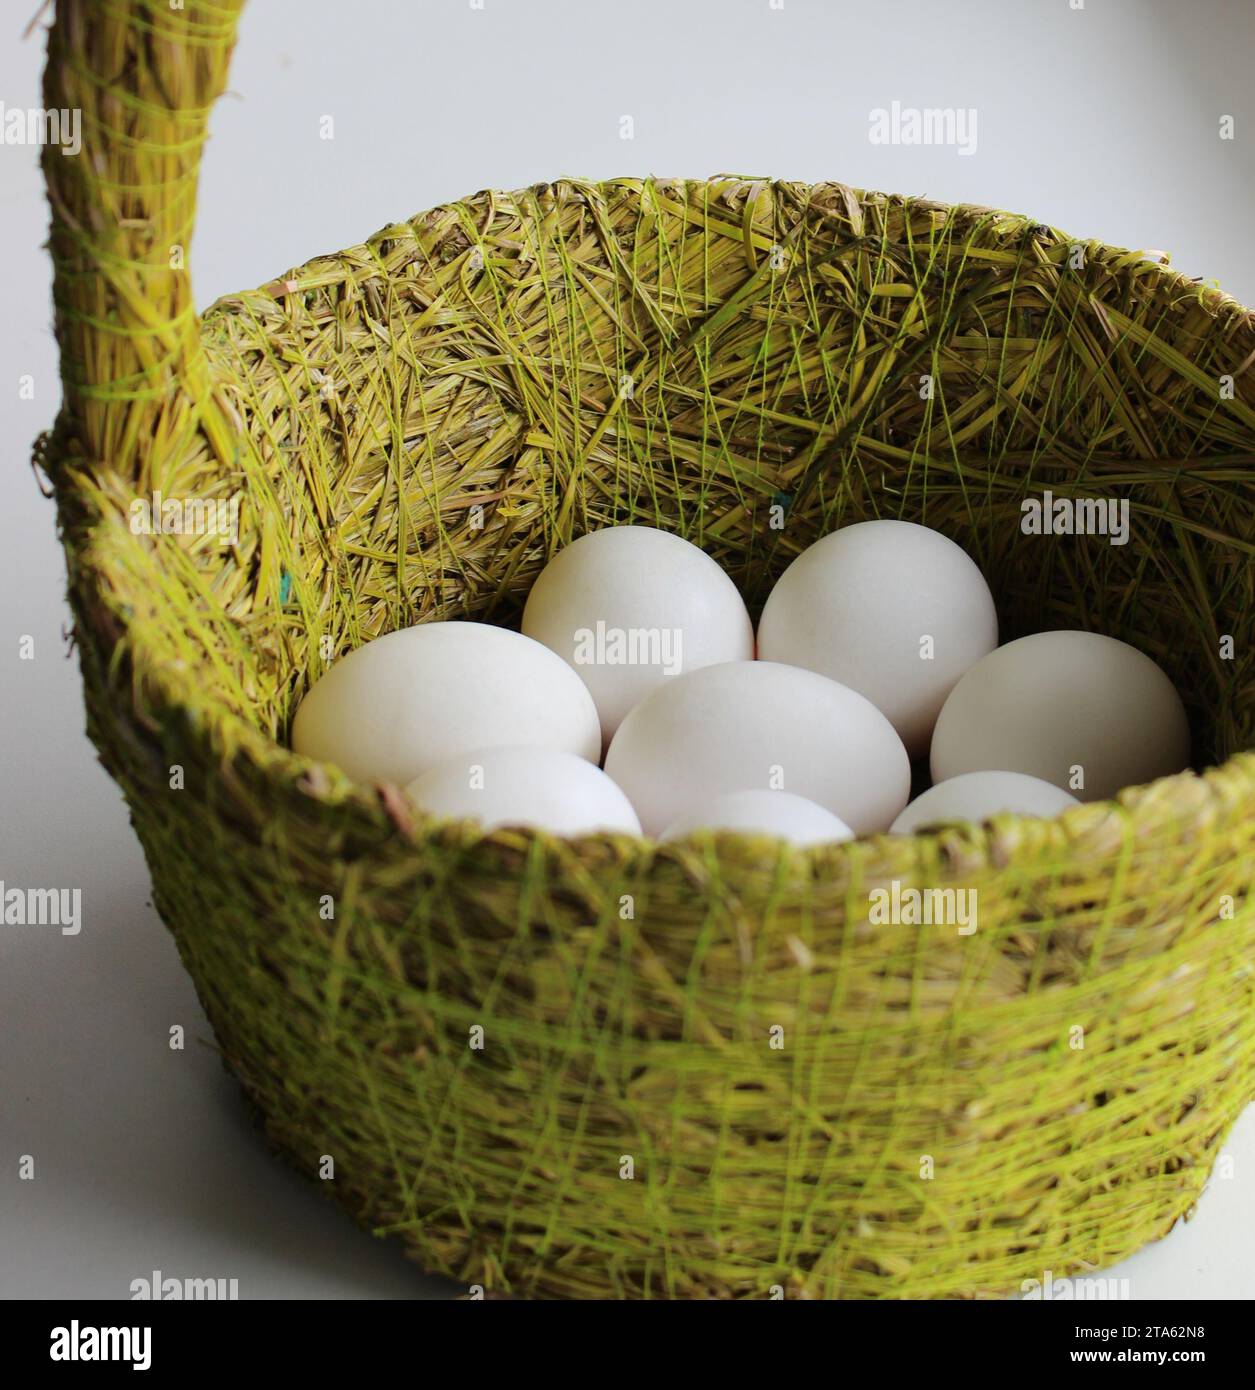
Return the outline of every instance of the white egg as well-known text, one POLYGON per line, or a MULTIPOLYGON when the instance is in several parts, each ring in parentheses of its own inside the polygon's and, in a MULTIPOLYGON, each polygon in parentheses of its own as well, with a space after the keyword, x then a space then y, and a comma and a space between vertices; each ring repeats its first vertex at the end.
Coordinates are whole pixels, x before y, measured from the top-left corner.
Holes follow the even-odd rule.
POLYGON ((816 673, 772 662, 754 661, 709 666, 667 682, 629 712, 612 741, 605 760, 606 771, 627 792, 647 834, 655 836, 713 795, 753 788, 790 791, 824 806, 857 834, 886 829, 906 803, 910 781, 909 760, 898 736, 883 715, 861 695, 816 673))
POLYGON ((563 661, 543 645, 508 629, 472 622, 429 622, 378 637, 336 662, 303 698, 292 726, 292 748, 299 754, 338 765, 349 777, 362 782, 387 781, 404 784, 434 764, 462 752, 491 745, 525 745, 568 751, 596 762, 600 752, 600 733, 595 707, 586 687, 563 661))
POLYGON ((497 747, 472 751, 436 764, 411 782, 405 789, 418 808, 438 817, 478 819, 486 830, 504 826, 539 828, 561 836, 609 832, 640 835, 638 819, 625 793, 596 765, 573 753, 530 747, 497 747))
POLYGON ((921 827, 945 821, 982 821, 1003 812, 1050 819, 1078 803, 1077 798, 1052 783, 1022 773, 990 770, 966 773, 935 784, 910 803, 889 827, 892 834, 910 834, 921 827))
POLYGON ((1024 772, 1070 791, 1084 801, 1107 799, 1126 786, 1141 784, 1186 768, 1190 755, 1190 737, 1185 711, 1176 690, 1158 665, 1137 649, 1113 638, 1081 631, 1049 631, 1014 640, 987 656, 963 676, 946 701, 936 725, 931 752, 932 776, 937 783, 967 772, 990 769, 1024 772), (1074 781, 1074 768, 1084 777, 1082 786, 1074 781))
POLYGON ((830 811, 815 802, 789 792, 757 789, 750 789, 716 795, 702 801, 670 824, 659 838, 664 842, 680 839, 699 831, 736 831, 769 835, 799 846, 841 842, 854 838, 851 829, 830 811))
POLYGON ((783 573, 768 597, 757 632, 759 658, 813 669, 861 693, 880 709, 895 727, 912 757, 924 755, 942 703, 965 671, 997 646, 997 619, 992 597, 980 570, 961 548, 936 530, 904 521, 878 520, 849 525, 827 535, 802 552, 783 573))
POLYGON ((671 677, 709 665, 754 657, 754 638, 751 620, 737 588, 716 562, 697 547, 673 534, 645 526, 630 525, 606 528, 582 536, 557 553, 537 578, 524 610, 521 630, 558 653, 582 677, 596 703, 606 744, 634 705, 671 677))

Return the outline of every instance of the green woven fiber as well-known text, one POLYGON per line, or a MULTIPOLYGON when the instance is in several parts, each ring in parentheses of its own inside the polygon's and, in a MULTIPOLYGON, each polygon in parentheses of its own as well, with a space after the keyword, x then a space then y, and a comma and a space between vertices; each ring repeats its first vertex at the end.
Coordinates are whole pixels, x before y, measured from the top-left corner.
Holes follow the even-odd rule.
POLYGON ((61 0, 48 46, 47 105, 83 109, 83 157, 46 156, 66 408, 37 456, 56 487, 92 736, 129 801, 155 892, 223 1051, 281 1151, 313 1179, 334 1158, 326 1189, 371 1230, 397 1235, 424 1267, 499 1291, 566 1296, 869 1297, 1006 1295, 1027 1279, 1101 1269, 1162 1234, 1195 1202, 1234 1118, 1255 1093, 1255 649, 1251 625, 1255 533, 1255 320, 1242 306, 1151 261, 988 210, 794 183, 622 179, 483 194, 422 215, 214 306, 200 323, 170 247, 189 242, 205 113, 224 84, 238 3, 61 0), (294 705, 330 661, 384 630, 443 616, 512 622, 545 558, 582 531, 636 518, 688 535, 727 567, 755 610, 789 559, 831 528, 876 515, 927 522, 967 546, 998 596, 1004 638, 1061 625, 1128 639, 1165 666, 1188 703, 1199 768, 1043 823, 1019 818, 802 852, 734 834, 671 845, 415 824, 398 789, 358 787, 284 747, 294 705), (1133 540, 1023 535, 1019 503, 1049 488, 1059 497, 1128 497, 1133 540), (893 883, 978 890, 978 932, 869 924, 869 892, 893 883), (239 538, 133 534, 129 504, 153 495, 242 500, 239 538))

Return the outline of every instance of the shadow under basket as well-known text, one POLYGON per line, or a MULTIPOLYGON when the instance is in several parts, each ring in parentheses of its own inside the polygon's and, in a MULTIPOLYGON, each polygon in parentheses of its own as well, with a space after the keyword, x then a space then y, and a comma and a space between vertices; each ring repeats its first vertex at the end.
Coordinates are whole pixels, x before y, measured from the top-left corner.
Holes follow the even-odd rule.
POLYGON ((1191 1211, 1234 1119, 1255 1093, 1255 759, 1252 732, 1255 499, 1255 321, 1230 298, 1149 260, 997 212, 815 185, 744 180, 563 182, 443 206, 195 315, 184 265, 207 109, 224 84, 237 6, 96 5, 61 2, 48 45, 47 104, 84 110, 82 157, 46 152, 66 406, 36 456, 56 491, 92 737, 127 797, 156 895, 219 1042, 277 1147, 372 1231, 396 1235, 425 1269, 515 1295, 639 1297, 987 1297, 1119 1261, 1191 1211), (515 623, 528 587, 553 551, 584 531, 636 519, 689 537, 727 568, 756 614, 773 580, 802 548, 837 525, 894 516, 937 527, 974 555, 998 599, 1004 639, 1054 626, 1090 628, 1131 642, 1163 665, 1188 703, 1197 768, 1045 822, 1016 818, 804 851, 734 834, 676 844, 417 825, 397 788, 358 786, 286 749, 295 704, 330 662, 382 632, 441 617, 515 623), (1129 536, 1024 534, 1020 503, 1044 496, 1129 502, 1129 536), (871 922, 877 892, 974 891, 978 929, 871 922))

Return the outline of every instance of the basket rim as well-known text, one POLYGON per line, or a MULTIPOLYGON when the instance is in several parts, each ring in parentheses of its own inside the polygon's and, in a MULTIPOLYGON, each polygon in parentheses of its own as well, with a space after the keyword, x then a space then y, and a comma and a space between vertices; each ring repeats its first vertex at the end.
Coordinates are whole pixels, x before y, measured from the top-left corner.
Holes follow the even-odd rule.
MULTIPOLYGON (((1255 750, 1241 750, 1201 772, 1191 769, 1120 791, 1115 799, 1082 803, 1049 820, 1003 813, 980 822, 953 822, 905 835, 875 834, 832 845, 796 847, 767 836, 731 831, 698 831, 665 846, 652 838, 603 833, 565 837, 534 829, 479 830, 479 822, 417 815, 398 785, 355 783, 337 768, 299 755, 234 712, 203 702, 193 680, 147 649, 115 608, 111 621, 126 634, 127 665, 167 714, 182 723, 185 735, 201 740, 220 765, 242 756, 271 784, 290 796, 352 813, 360 831, 376 839, 381 833, 413 848, 452 842, 513 849, 531 843, 554 850, 613 848, 616 858, 633 862, 660 857, 690 857, 697 847, 774 845, 818 874, 887 844, 912 847, 912 867, 926 863, 935 871, 940 847, 953 844, 957 826, 962 826, 963 865, 1006 866, 1013 846, 1055 836, 1070 855, 1109 857, 1132 834, 1180 819, 1156 813, 1175 802, 1193 803, 1203 817, 1220 815, 1229 805, 1255 803, 1255 750)), ((1186 276, 1159 260, 1091 239, 1074 238, 1022 215, 968 203, 948 204, 924 197, 860 190, 836 181, 807 182, 718 175, 705 180, 622 176, 595 182, 569 176, 511 191, 485 189, 381 228, 364 242, 330 256, 368 250, 380 242, 410 235, 425 221, 470 204, 496 198, 547 200, 567 195, 598 204, 611 189, 643 196, 687 195, 696 185, 724 198, 752 200, 771 188, 813 207, 821 193, 839 200, 855 226, 869 207, 923 209, 971 228, 982 228, 988 245, 1033 235, 1047 246, 1083 246, 1110 271, 1149 275, 1166 288, 1189 294, 1210 310, 1255 330, 1255 312, 1222 290, 1186 276)), ((109 542, 116 544, 119 533, 95 488, 91 514, 74 539, 80 580, 93 573, 107 579, 109 542)), ((252 289, 221 296, 203 313, 201 337, 209 340, 217 323, 259 296, 269 302, 299 287, 298 272, 252 289)), ((111 586, 93 585, 97 598, 111 586)))
MULTIPOLYGON (((1196 298, 1209 311, 1242 320, 1255 332, 1255 306, 1248 306, 1214 282, 1187 275, 1163 259, 1164 252, 1122 247, 1091 237, 1076 236, 1025 214, 968 202, 950 203, 930 197, 868 189, 835 180, 806 181, 719 173, 705 177, 615 175, 600 180, 568 173, 513 189, 485 187, 419 212, 402 221, 389 223, 349 247, 312 254, 295 272, 325 258, 372 251, 379 243, 413 235, 416 225, 458 209, 499 199, 515 202, 531 197, 541 209, 554 200, 570 195, 589 203, 604 202, 609 190, 652 196, 676 194, 683 198, 694 188, 709 189, 714 197, 752 200, 768 190, 784 193, 816 211, 817 195, 827 193, 840 200, 851 223, 859 224, 866 209, 908 208, 937 214, 969 230, 986 224, 987 235, 1011 240, 1030 233, 1043 244, 1069 248, 1081 246, 1110 272, 1138 270, 1156 278, 1160 283, 1196 298)), ((231 313, 255 295, 271 302, 288 291, 294 275, 284 273, 258 285, 221 294, 200 313, 202 336, 207 322, 231 313)))

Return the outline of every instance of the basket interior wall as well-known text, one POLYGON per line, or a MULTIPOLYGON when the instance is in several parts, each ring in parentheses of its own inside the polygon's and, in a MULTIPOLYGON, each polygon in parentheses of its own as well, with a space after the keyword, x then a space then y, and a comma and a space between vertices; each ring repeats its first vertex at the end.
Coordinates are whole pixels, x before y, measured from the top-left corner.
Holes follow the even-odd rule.
POLYGON ((133 535, 123 526, 104 527, 96 542, 136 646, 192 667, 215 706, 281 738, 297 699, 332 659, 380 632, 435 616, 515 621, 530 582, 555 546, 586 530, 631 519, 664 526, 699 542, 729 570, 756 612, 775 577, 804 546, 837 525, 881 515, 934 525, 971 550, 993 587, 1006 637, 1055 626, 1084 626, 1129 640, 1164 664, 1189 704, 1200 764, 1252 746, 1255 392, 1247 366, 1255 350, 1251 317, 1231 302, 1136 255, 1081 243, 1001 213, 945 208, 825 186, 621 181, 481 195, 384 230, 362 247, 316 260, 263 288, 218 302, 203 325, 212 365, 241 421, 240 450, 228 466, 196 454, 144 480, 167 496, 240 497, 239 540, 133 535), (1131 537, 1025 535, 1020 503, 1049 489, 1057 497, 1130 501, 1131 537))

